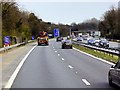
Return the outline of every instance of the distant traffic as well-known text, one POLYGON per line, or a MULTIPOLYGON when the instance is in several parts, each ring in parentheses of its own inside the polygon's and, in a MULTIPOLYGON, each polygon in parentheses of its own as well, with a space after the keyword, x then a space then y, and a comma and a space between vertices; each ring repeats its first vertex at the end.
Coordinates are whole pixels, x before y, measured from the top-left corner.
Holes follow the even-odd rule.
POLYGON ((73 40, 74 41, 78 41, 76 42, 80 41, 81 43, 85 43, 91 45, 99 47, 103 47, 104 48, 109 47, 109 41, 107 39, 98 37, 94 37, 85 35, 81 35, 81 36, 74 37, 73 40))

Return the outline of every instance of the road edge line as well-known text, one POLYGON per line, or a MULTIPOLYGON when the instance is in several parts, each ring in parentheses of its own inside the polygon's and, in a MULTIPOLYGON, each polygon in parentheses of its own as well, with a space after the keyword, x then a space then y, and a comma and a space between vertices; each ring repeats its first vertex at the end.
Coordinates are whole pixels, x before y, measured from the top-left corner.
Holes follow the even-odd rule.
POLYGON ((12 85, 15 79, 19 72, 25 61, 32 51, 34 50, 36 46, 34 46, 25 56, 22 60, 17 67, 8 81, 4 88, 11 88, 12 85))
POLYGON ((111 65, 115 65, 115 64, 104 59, 96 57, 95 56, 82 51, 73 47, 73 49, 79 52, 91 57, 98 60, 108 64, 111 65))

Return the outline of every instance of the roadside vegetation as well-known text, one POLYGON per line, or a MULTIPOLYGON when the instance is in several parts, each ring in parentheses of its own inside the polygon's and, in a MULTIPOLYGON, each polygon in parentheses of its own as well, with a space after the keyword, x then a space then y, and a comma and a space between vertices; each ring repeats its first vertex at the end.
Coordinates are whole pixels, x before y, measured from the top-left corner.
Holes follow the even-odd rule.
POLYGON ((49 34, 53 34, 54 27, 55 28, 59 28, 60 30, 60 35, 63 36, 67 36, 69 32, 69 25, 60 24, 59 22, 59 24, 55 24, 51 22, 46 22, 41 19, 43 18, 38 18, 33 12, 25 11, 20 9, 18 4, 12 0, 8 0, 10 1, 8 3, 7 0, 2 0, 2 3, 1 1, 0 5, 2 9, 1 11, 2 13, 2 20, 1 19, 0 21, 2 21, 2 36, 0 44, 0 47, 2 47, 4 43, 3 44, 4 40, 4 36, 10 36, 10 42, 11 40, 10 44, 12 45, 13 44, 19 43, 25 41, 31 40, 31 37, 34 36, 36 38, 40 31, 45 31, 49 33, 49 34))
POLYGON ((21 42, 30 40, 33 35, 36 38, 40 31, 44 31, 48 32, 48 33, 53 35, 53 31, 55 28, 59 28, 60 32, 60 36, 66 36, 70 35, 70 29, 74 31, 84 30, 82 31, 89 30, 100 30, 102 35, 102 37, 106 37, 107 38, 116 40, 120 40, 120 11, 118 8, 112 7, 110 10, 106 11, 104 15, 103 15, 101 20, 97 20, 97 19, 93 17, 94 18, 90 19, 78 24, 74 23, 73 23, 70 25, 59 23, 60 24, 55 24, 52 22, 47 22, 42 20, 42 18, 38 18, 33 12, 25 11, 20 9, 18 4, 16 4, 18 3, 13 1, 15 0, 10 0, 7 2, 8 0, 2 0, 2 2, 0 2, 0 22, 1 25, 0 26, 2 26, 2 29, 0 33, 0 47, 3 47, 4 41, 4 36, 10 36, 10 41, 11 46, 13 44, 19 43, 21 42))
POLYGON ((114 63, 117 63, 118 59, 118 56, 109 54, 102 52, 91 49, 86 47, 74 44, 73 43, 73 47, 74 47, 82 51, 90 54, 99 58, 101 58, 114 63))
MULTIPOLYGON (((77 31, 82 30, 80 31, 91 30, 95 31, 97 30, 101 31, 101 37, 104 37, 110 40, 120 42, 120 7, 115 7, 112 6, 111 8, 102 15, 100 20, 98 20, 95 18, 90 19, 78 24, 74 23, 71 24, 72 28, 72 31, 77 31)), ((120 2, 118 3, 119 5, 120 6, 120 2)))
MULTIPOLYGON (((118 40, 120 40, 120 8, 118 7, 119 8, 112 7, 110 10, 106 11, 104 15, 103 14, 103 19, 100 21, 99 26, 98 25, 100 31, 102 32, 102 36, 103 36, 110 39, 116 39, 113 41, 118 40)), ((119 5, 120 3, 120 2, 118 3, 119 5)))

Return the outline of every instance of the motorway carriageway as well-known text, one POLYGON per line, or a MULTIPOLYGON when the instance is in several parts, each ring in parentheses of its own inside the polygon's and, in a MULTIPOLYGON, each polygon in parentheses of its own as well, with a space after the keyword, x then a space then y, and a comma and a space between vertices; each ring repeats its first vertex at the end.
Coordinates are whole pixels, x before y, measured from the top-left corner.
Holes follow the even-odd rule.
POLYGON ((5 87, 6 88, 108 88, 110 89, 111 88, 108 83, 107 77, 109 69, 111 66, 111 64, 106 63, 102 61, 96 59, 92 57, 85 54, 79 52, 73 49, 61 49, 61 42, 55 42, 55 40, 51 40, 49 46, 39 46, 35 45, 25 57, 21 62, 13 74, 5 87))

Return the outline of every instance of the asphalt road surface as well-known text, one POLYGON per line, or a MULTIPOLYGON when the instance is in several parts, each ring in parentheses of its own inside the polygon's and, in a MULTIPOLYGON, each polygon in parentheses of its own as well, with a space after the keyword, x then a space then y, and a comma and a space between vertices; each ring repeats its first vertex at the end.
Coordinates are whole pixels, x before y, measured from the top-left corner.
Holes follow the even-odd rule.
POLYGON ((110 46, 108 47, 114 47, 112 48, 116 47, 120 47, 120 43, 114 42, 109 42, 110 46))
POLYGON ((26 60, 19 72, 17 76, 12 85, 12 88, 111 88, 108 83, 107 79, 107 75, 110 67, 112 66, 108 64, 81 53, 75 50, 71 49, 61 49, 61 44, 60 42, 56 42, 53 40, 51 41, 49 46, 37 46, 31 53, 26 60))

